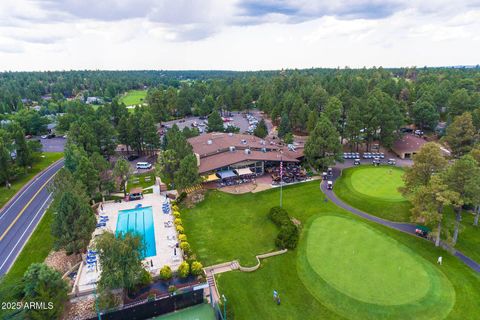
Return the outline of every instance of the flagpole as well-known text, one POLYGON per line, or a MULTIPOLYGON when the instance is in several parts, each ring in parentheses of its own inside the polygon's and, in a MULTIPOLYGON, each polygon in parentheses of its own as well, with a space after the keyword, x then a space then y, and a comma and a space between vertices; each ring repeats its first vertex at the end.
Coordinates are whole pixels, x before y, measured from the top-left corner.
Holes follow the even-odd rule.
POLYGON ((280 179, 281 177, 280 186, 280 206, 282 209, 283 187, 283 155, 281 154, 280 171, 280 179))

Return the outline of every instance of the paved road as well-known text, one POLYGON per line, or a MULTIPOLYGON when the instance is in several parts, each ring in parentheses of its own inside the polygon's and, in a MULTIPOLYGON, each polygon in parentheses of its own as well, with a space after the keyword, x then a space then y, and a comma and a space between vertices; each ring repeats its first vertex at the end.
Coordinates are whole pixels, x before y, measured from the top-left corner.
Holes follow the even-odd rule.
MULTIPOLYGON (((378 217, 368 214, 349 205, 344 202, 337 197, 333 191, 327 189, 327 184, 322 181, 320 185, 320 188, 329 199, 338 206, 356 215, 380 224, 409 234, 416 235, 415 230, 416 228, 414 224, 406 223, 400 223, 382 219, 378 217)), ((475 271, 480 273, 480 264, 470 258, 459 251, 455 250, 454 255, 458 257, 464 263, 475 271)), ((333 178, 329 179, 335 181, 339 176, 340 178, 342 168, 333 168, 333 178)))
POLYGON ((47 190, 48 183, 58 170, 63 167, 63 159, 43 171, 33 179, 21 190, 15 195, 13 199, 0 210, 0 276, 4 275, 9 269, 20 252, 46 210, 51 201, 51 195, 47 190))

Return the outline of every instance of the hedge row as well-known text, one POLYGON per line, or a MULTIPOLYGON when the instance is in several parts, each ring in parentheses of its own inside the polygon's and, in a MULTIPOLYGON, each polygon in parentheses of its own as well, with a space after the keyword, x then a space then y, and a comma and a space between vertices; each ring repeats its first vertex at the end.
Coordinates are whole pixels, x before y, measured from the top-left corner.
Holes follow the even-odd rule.
POLYGON ((293 249, 297 246, 299 235, 299 231, 297 227, 291 220, 286 210, 280 207, 274 207, 270 209, 268 216, 272 220, 280 229, 280 230, 275 241, 276 246, 281 249, 293 249))

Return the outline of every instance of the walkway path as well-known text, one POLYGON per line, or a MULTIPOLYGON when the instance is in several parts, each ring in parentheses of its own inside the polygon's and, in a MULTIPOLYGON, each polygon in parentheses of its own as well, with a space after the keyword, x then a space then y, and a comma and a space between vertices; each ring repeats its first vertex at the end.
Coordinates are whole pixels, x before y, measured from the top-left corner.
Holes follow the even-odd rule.
MULTIPOLYGON (((328 190, 326 183, 321 182, 320 187, 324 194, 334 203, 338 206, 356 215, 366 219, 391 228, 397 230, 410 234, 415 235, 415 230, 416 228, 414 224, 406 223, 402 223, 394 222, 387 220, 368 214, 349 205, 344 202, 338 198, 332 190, 328 190)), ((454 254, 456 256, 464 263, 475 271, 480 273, 480 264, 476 262, 456 249, 452 249, 455 251, 454 254)), ((334 177, 330 180, 336 180, 341 174, 341 168, 333 168, 334 177)))

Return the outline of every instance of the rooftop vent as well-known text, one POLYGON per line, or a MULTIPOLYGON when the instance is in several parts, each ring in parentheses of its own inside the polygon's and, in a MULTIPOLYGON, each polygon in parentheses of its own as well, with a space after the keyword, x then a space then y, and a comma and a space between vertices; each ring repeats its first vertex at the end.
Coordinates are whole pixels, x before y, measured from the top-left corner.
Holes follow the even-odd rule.
POLYGON ((243 144, 247 144, 247 141, 244 139, 242 139, 241 142, 243 144))
POLYGON ((228 136, 232 137, 233 135, 234 134, 230 132, 229 134, 228 132, 228 136))
POLYGON ((261 148, 261 151, 264 153, 268 152, 267 151, 267 149, 265 148, 261 148))
POLYGON ((251 154, 251 150, 250 149, 246 149, 245 148, 244 153, 247 155, 251 154))
POLYGON ((208 141, 207 139, 207 144, 210 145, 212 145, 213 141, 209 139, 208 141))
POLYGON ((229 149, 230 152, 234 152, 235 151, 235 147, 234 146, 230 146, 229 149))

